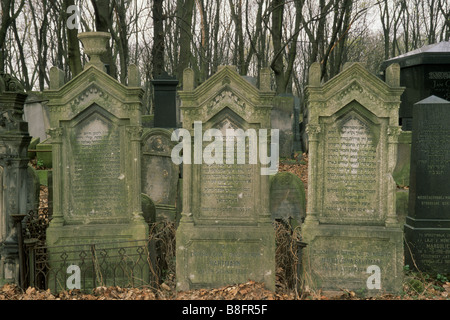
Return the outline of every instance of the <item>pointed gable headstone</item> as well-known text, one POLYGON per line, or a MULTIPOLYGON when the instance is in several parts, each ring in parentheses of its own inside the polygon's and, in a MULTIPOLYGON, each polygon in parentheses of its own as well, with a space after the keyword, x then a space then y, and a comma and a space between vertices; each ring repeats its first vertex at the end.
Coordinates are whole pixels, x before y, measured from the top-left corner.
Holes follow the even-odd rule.
MULTIPOLYGON (((403 262, 402 232, 398 224, 395 209, 395 192, 396 186, 392 176, 397 157, 397 146, 400 129, 398 125, 398 109, 403 88, 395 86, 398 68, 392 67, 392 80, 387 84, 366 70, 359 63, 351 63, 341 73, 324 84, 320 84, 317 77, 312 76, 307 91, 309 111, 309 122, 307 128, 309 139, 309 168, 307 213, 303 230, 304 241, 308 244, 304 258, 305 273, 309 275, 312 280, 311 286, 318 286, 324 290, 337 290, 342 289, 355 290, 366 289, 369 294, 378 294, 382 292, 398 292, 401 288, 401 278, 403 262), (380 268, 380 287, 366 284, 369 269, 373 264, 380 268)), ((314 75, 318 66, 313 64, 310 74, 314 75)))
MULTIPOLYGON (((48 107, 50 115, 53 171, 53 218, 47 231, 47 246, 72 244, 85 245, 100 242, 113 242, 129 240, 140 240, 148 238, 148 227, 142 215, 141 200, 141 99, 144 91, 139 87, 126 87, 104 72, 99 59, 93 59, 81 73, 63 86, 53 90, 46 90, 45 95, 49 98, 48 107)), ((96 33, 90 33, 80 37, 88 40, 95 49, 88 47, 86 51, 93 55, 99 54, 99 46, 105 43, 105 35, 101 32, 99 44, 95 41, 96 33)), ((87 41, 84 46, 90 46, 87 41)), ((59 283, 65 284, 65 279, 59 283)))
MULTIPOLYGON (((238 152, 236 145, 231 153, 226 153, 227 136, 225 135, 228 129, 258 132, 259 129, 270 129, 270 115, 274 93, 268 89, 270 85, 265 82, 261 84, 262 91, 252 85, 237 73, 234 67, 222 66, 217 73, 201 85, 194 89, 187 80, 193 78, 191 69, 186 70, 184 76, 184 90, 179 93, 182 102, 183 128, 190 133, 192 150, 189 163, 183 162, 183 212, 176 236, 177 289, 181 291, 199 287, 210 288, 253 280, 263 282, 271 290, 275 290, 275 247, 274 230, 271 224, 269 204, 269 183, 267 175, 262 175, 261 171, 266 165, 259 162, 249 163, 249 155, 253 150, 247 137, 244 152, 238 152), (211 158, 218 160, 222 159, 223 163, 208 163, 211 158), (211 150, 212 142, 217 143, 221 146, 211 150), (214 138, 207 137, 207 132, 214 132, 214 138), (238 164, 238 159, 246 161, 238 164)), ((183 155, 189 150, 183 150, 183 155)))

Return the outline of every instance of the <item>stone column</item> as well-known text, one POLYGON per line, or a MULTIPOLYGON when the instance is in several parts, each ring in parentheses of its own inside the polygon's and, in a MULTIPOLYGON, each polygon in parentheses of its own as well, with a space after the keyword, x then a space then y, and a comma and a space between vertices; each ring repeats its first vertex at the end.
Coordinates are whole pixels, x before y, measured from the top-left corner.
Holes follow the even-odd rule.
POLYGON ((132 196, 131 202, 131 206, 130 210, 132 214, 133 221, 141 221, 143 218, 142 214, 141 197, 141 162, 137 160, 141 158, 141 145, 142 127, 134 126, 128 126, 127 131, 130 137, 131 144, 130 147, 130 151, 133 156, 134 161, 133 162, 131 168, 129 168, 130 172, 126 172, 127 178, 133 183, 129 184, 130 188, 130 192, 132 196))
MULTIPOLYGON (((46 132, 52 137, 52 159, 53 175, 57 177, 62 177, 62 145, 63 127, 58 128, 51 128, 46 132)), ((58 180, 53 180, 53 217, 51 226, 62 226, 64 221, 63 214, 63 198, 64 182, 63 178, 58 180)))
MULTIPOLYGON (((307 210, 307 214, 305 220, 305 224, 311 224, 316 225, 318 224, 317 211, 317 203, 315 202, 317 198, 315 195, 317 191, 316 188, 317 188, 316 184, 315 179, 308 180, 308 195, 307 210)), ((309 150, 309 154, 313 156, 314 159, 318 157, 318 147, 319 135, 321 131, 321 127, 318 125, 311 125, 309 124, 306 129, 307 134, 308 132, 309 150)), ((318 173, 317 162, 313 163, 309 163, 308 168, 308 177, 316 177, 318 173)))
POLYGON ((387 193, 388 191, 388 204, 386 220, 386 227, 397 227, 398 225, 396 209, 396 183, 393 178, 393 173, 397 161, 398 139, 401 133, 401 126, 389 126, 387 134, 388 134, 388 161, 387 159, 389 176, 388 183, 389 183, 387 193))

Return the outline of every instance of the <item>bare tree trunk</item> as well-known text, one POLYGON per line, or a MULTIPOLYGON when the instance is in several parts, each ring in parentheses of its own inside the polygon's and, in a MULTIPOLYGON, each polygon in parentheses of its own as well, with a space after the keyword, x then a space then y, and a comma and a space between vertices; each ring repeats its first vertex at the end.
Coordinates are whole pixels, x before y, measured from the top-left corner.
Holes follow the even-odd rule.
POLYGON ((163 4, 163 0, 154 0, 152 9, 154 25, 153 45, 152 50, 152 64, 153 66, 152 71, 152 75, 154 79, 164 71, 164 53, 165 49, 164 42, 164 27, 163 4))
MULTIPOLYGON (((256 53, 258 60, 258 69, 257 67, 258 73, 261 68, 260 61, 263 57, 258 57, 258 52, 257 48, 259 36, 262 34, 262 9, 263 1, 259 1, 256 17, 255 26, 255 30, 253 34, 250 32, 249 27, 248 15, 249 9, 248 4, 248 0, 246 2, 246 32, 249 39, 250 45, 249 51, 245 60, 242 71, 242 74, 246 75, 248 72, 250 64, 252 58, 256 53)), ((259 79, 259 73, 257 78, 259 79)))
POLYGON ((194 0, 178 0, 177 5, 177 32, 179 36, 179 42, 178 44, 180 49, 176 69, 176 74, 178 79, 182 84, 182 78, 183 72, 189 65, 190 60, 192 55, 191 50, 192 30, 191 32, 193 14, 194 0))
POLYGON ((450 39, 450 7, 447 0, 439 0, 439 9, 444 18, 444 24, 443 28, 444 34, 443 41, 449 41, 450 39), (444 2, 446 5, 446 7, 444 7, 444 2))
POLYGON ((29 2, 33 23, 35 31, 35 35, 37 44, 37 70, 38 74, 39 90, 43 91, 45 88, 46 79, 48 83, 48 78, 46 70, 47 62, 48 56, 47 58, 48 47, 47 40, 48 18, 48 14, 49 12, 47 4, 47 0, 43 0, 42 3, 43 17, 42 21, 40 25, 38 25, 38 20, 40 20, 34 8, 32 0, 29 2))
MULTIPOLYGON (((77 37, 78 31, 76 28, 72 29, 67 28, 67 47, 68 63, 70 71, 73 77, 81 73, 82 69, 81 56, 80 51, 80 47, 79 42, 77 37)), ((70 6, 75 4, 74 0, 64 0, 63 5, 63 14, 67 17, 67 8, 70 6)), ((67 21, 66 17, 63 21, 67 21)))
POLYGON ((234 63, 236 64, 237 68, 241 75, 245 75, 244 71, 245 71, 244 40, 243 32, 242 13, 242 0, 237 0, 235 5, 233 0, 229 0, 230 7, 231 11, 231 16, 234 22, 236 28, 235 35, 235 49, 234 56, 235 54, 234 63))
POLYGON ((303 2, 295 2, 296 17, 292 36, 282 45, 283 15, 285 0, 272 0, 272 37, 274 52, 274 56, 271 65, 271 67, 274 72, 277 93, 281 93, 290 92, 292 88, 288 88, 289 83, 291 83, 291 77, 294 63, 297 52, 297 41, 301 23, 301 13, 303 5, 303 2), (286 71, 283 59, 286 46, 289 49, 286 60, 286 71))
POLYGON ((282 31, 284 4, 284 0, 272 0, 272 36, 274 53, 274 57, 272 62, 271 67, 274 72, 277 93, 282 93, 285 91, 284 84, 285 81, 284 76, 283 52, 282 41, 282 31))
POLYGON ((18 32, 16 24, 16 20, 13 20, 13 24, 12 24, 14 35, 18 49, 19 53, 21 68, 22 66, 22 72, 23 78, 22 82, 26 91, 30 91, 32 89, 31 86, 29 78, 27 65, 26 62, 22 43, 19 35, 18 32))
POLYGON ((113 11, 115 11, 117 19, 117 25, 119 29, 117 34, 113 27, 111 22, 110 32, 115 43, 119 54, 120 76, 120 81, 122 84, 126 84, 127 74, 129 59, 128 36, 128 27, 126 19, 126 12, 127 8, 124 0, 115 0, 113 3, 113 11))
POLYGON ((216 8, 214 16, 214 24, 212 34, 213 32, 213 40, 212 38, 213 44, 213 59, 211 68, 211 72, 216 72, 219 64, 219 39, 218 37, 220 25, 220 14, 221 0, 217 0, 216 4, 216 8))
POLYGON ((209 62, 207 56, 208 49, 209 45, 209 37, 208 20, 203 0, 196 0, 197 5, 200 16, 200 23, 201 37, 199 55, 200 60, 199 63, 200 68, 198 76, 200 82, 205 81, 208 75, 208 68, 209 62))
POLYGON ((1 0, 1 13, 0 36, 0 71, 4 72, 5 66, 5 52, 4 54, 5 46, 5 42, 8 29, 12 23, 17 18, 24 6, 25 0, 21 0, 16 12, 10 12, 14 10, 13 9, 14 0, 1 0))

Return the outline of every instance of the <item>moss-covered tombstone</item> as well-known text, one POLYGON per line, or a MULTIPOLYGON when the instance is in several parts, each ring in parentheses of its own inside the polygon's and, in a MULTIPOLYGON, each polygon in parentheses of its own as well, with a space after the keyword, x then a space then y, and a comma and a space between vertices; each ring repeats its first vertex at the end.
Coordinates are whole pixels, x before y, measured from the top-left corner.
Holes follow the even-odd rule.
POLYGON ((156 218, 159 220, 166 218, 175 222, 177 213, 177 193, 179 174, 179 165, 174 164, 171 158, 171 152, 176 142, 171 141, 172 130, 161 128, 146 128, 143 133, 142 140, 142 172, 141 176, 142 180, 142 192, 150 197, 154 203, 156 208, 156 218))
POLYGON ((396 185, 392 175, 397 159, 397 146, 400 129, 398 125, 398 109, 403 88, 399 87, 399 65, 392 65, 387 71, 386 83, 380 80, 357 63, 347 65, 341 73, 324 84, 320 84, 320 65, 315 63, 310 67, 310 80, 307 92, 309 111, 309 122, 307 128, 309 139, 309 166, 307 215, 303 229, 303 238, 307 245, 303 263, 305 279, 308 285, 328 290, 338 290, 343 289, 363 291, 371 295, 383 292, 397 292, 401 290, 401 278, 403 263, 402 231, 397 221, 395 199, 396 185))
POLYGON ((183 129, 190 133, 183 135, 183 141, 190 141, 183 150, 184 159, 183 164, 183 198, 182 215, 176 235, 176 260, 177 290, 185 290, 202 287, 209 288, 244 282, 251 280, 263 282, 271 290, 275 290, 275 241, 269 207, 269 177, 260 173, 267 166, 259 161, 252 163, 249 159, 255 145, 250 142, 250 137, 245 137, 245 148, 239 152, 237 138, 226 135, 227 130, 241 130, 246 133, 257 132, 261 129, 270 129, 270 115, 274 93, 269 88, 268 70, 261 70, 260 89, 256 88, 237 73, 234 67, 222 66, 218 72, 200 86, 194 89, 193 81, 194 77, 192 70, 185 70, 183 84, 184 90, 179 93, 182 103, 183 129), (236 142, 231 153, 226 152, 228 142, 236 142), (214 133, 214 137, 208 137, 207 132, 214 133))
POLYGON ((306 206, 305 189, 302 180, 294 174, 289 172, 280 172, 270 177, 270 208, 273 220, 280 219, 290 223, 292 226, 301 224, 306 215, 306 206))
MULTIPOLYGON (((84 245, 101 242, 148 239, 148 227, 142 215, 141 202, 141 98, 144 91, 139 87, 128 87, 121 84, 106 73, 99 64, 89 63, 82 72, 66 84, 61 83, 61 74, 52 68, 50 90, 44 92, 49 99, 48 106, 50 113, 53 173, 53 218, 47 231, 47 246, 74 244, 84 245)), ((89 38, 91 43, 84 45, 102 48, 107 34, 90 33, 83 35, 82 39, 89 38), (101 41, 94 40, 100 35, 101 41)), ((102 51, 88 49, 92 56, 102 51)), ((91 58, 91 62, 98 60, 91 58)), ((75 265, 77 259, 73 257, 75 265)))
POLYGON ((20 222, 30 209, 35 209, 35 182, 28 169, 28 148, 32 138, 28 131, 28 123, 23 120, 24 104, 27 96, 19 80, 8 74, 0 72, 0 286, 6 283, 24 284, 22 275, 19 271, 20 258, 19 249, 19 243, 20 222))

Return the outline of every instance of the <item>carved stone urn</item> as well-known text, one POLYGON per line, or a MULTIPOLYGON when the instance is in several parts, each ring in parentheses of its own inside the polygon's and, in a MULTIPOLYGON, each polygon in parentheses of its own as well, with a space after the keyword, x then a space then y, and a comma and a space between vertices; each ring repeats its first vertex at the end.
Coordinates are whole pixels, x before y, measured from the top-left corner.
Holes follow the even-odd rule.
POLYGON ((95 66, 106 72, 106 69, 104 64, 100 58, 106 51, 106 45, 109 40, 111 36, 110 33, 104 32, 86 32, 78 34, 78 38, 82 43, 84 48, 84 52, 89 56, 90 60, 85 66, 85 68, 91 65, 95 66))

